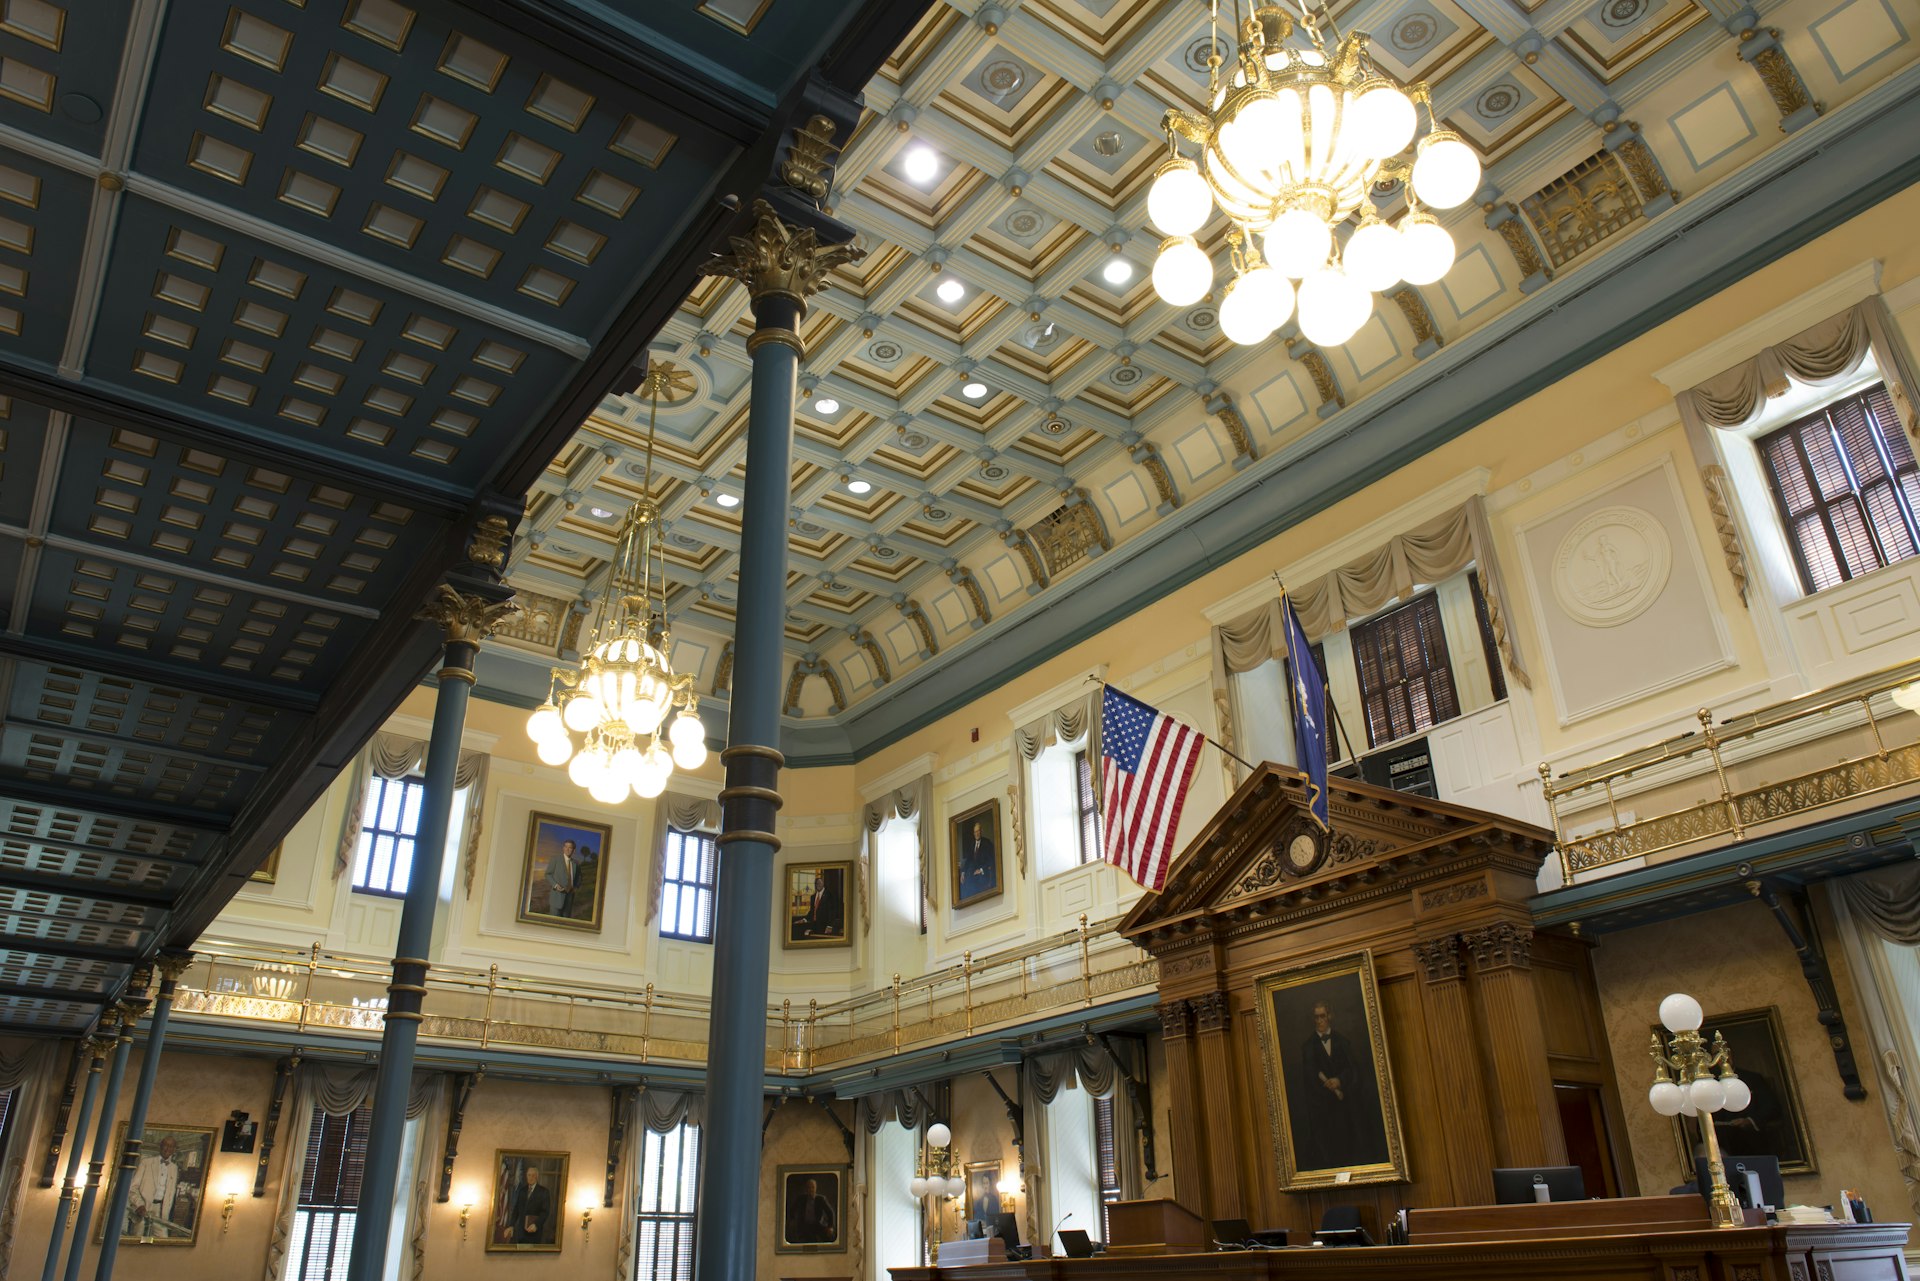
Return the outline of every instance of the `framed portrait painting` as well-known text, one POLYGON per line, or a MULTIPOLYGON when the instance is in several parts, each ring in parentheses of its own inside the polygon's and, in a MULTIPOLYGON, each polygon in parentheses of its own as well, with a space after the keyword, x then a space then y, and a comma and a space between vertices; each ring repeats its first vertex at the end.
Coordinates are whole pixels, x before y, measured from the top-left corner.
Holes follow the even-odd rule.
POLYGON ((276 844, 264 862, 248 878, 251 883, 270 885, 276 884, 282 848, 282 844, 276 844))
MULTIPOLYGON (((1734 1070, 1749 1087, 1752 1097, 1748 1107, 1739 1113, 1714 1113, 1716 1137, 1725 1158, 1774 1155, 1784 1176, 1819 1172, 1776 1006, 1762 1008, 1706 1017, 1700 1031, 1710 1046, 1716 1032, 1725 1039, 1734 1070)), ((1705 1155, 1697 1117, 1674 1117, 1674 1136, 1684 1182, 1695 1179, 1695 1150, 1705 1155)))
POLYGON ((782 944, 787 949, 842 948, 851 945, 847 925, 847 904, 852 865, 850 861, 794 863, 786 866, 785 873, 786 928, 782 944))
POLYGON ((561 1245, 570 1156, 564 1152, 496 1150, 493 1196, 485 1249, 490 1252, 559 1253, 561 1245))
MULTIPOLYGON (((121 1226, 121 1244, 191 1246, 198 1236, 215 1134, 214 1128, 151 1123, 147 1124, 128 1195, 126 1217, 121 1226)), ((124 1120, 117 1128, 113 1180, 120 1178, 120 1155, 125 1147, 126 1127, 124 1120)), ((95 1241, 103 1241, 106 1228, 104 1216, 96 1223, 95 1241)))
POLYGON ((1389 1062, 1371 953, 1365 951, 1279 972, 1256 980, 1256 992, 1275 1150, 1283 1189, 1304 1190, 1336 1185, 1404 1181, 1410 1177, 1389 1062))
POLYGON ((957 909, 997 897, 1004 892, 1004 863, 1000 838, 1001 807, 999 799, 993 799, 950 818, 950 847, 952 866, 952 904, 957 909))
POLYGON ((777 1167, 777 1186, 780 1198, 776 1234, 776 1253, 835 1253, 847 1250, 846 1210, 851 1168, 850 1164, 824 1165, 784 1165, 777 1167))
POLYGON ((989 1230, 1002 1209, 999 1185, 1002 1164, 996 1160, 966 1163, 964 1167, 966 1186, 966 1217, 970 1220, 986 1221, 989 1230))
POLYGON ((521 881, 518 917, 519 921, 599 932, 602 923, 606 885, 606 863, 611 842, 611 827, 591 821, 534 812, 530 817, 521 881))

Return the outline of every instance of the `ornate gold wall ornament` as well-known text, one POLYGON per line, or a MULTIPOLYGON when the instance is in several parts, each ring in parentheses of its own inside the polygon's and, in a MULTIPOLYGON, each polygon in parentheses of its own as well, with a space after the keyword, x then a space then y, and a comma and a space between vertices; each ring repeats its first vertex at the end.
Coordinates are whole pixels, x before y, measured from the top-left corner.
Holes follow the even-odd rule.
POLYGON ((466 549, 469 562, 498 571, 505 565, 506 551, 512 532, 505 518, 494 513, 479 521, 469 538, 466 549))
POLYGON ((1515 206, 1509 203, 1508 210, 1515 215, 1498 221, 1494 226, 1513 255, 1524 279, 1537 274, 1552 279, 1552 268, 1544 263, 1515 206))
MULTIPOLYGON (((1802 79, 1783 49, 1776 42, 1756 51, 1750 60, 1783 120, 1810 106, 1816 114, 1822 114, 1825 107, 1812 99, 1802 79)), ((1771 33, 1777 39, 1779 32, 1775 30, 1771 33)))
POLYGON ((1003 536, 1003 542, 1019 556, 1027 571, 1030 581, 1044 588, 1048 585, 1050 580, 1045 567, 1032 541, 1023 530, 1011 530, 1003 536))
POLYGON ((1744 605, 1748 605, 1748 574, 1743 546, 1731 513, 1728 493, 1730 482, 1723 468, 1717 464, 1710 464, 1701 468, 1701 478, 1726 565, 1744 605))
POLYGON ((1346 403, 1343 394, 1323 353, 1316 348, 1307 347, 1292 353, 1308 370, 1322 405, 1331 403, 1344 408, 1346 403))
POLYGON ((447 643, 478 644, 488 638, 502 620, 517 612, 521 607, 511 598, 497 601, 474 595, 464 595, 445 583, 437 586, 433 595, 419 613, 418 618, 440 624, 445 631, 447 643))
POLYGON ((806 677, 817 676, 824 680, 829 690, 831 711, 835 713, 845 710, 847 703, 843 687, 835 670, 830 663, 819 660, 800 659, 796 661, 790 676, 784 705, 789 712, 796 712, 800 705, 800 694, 806 677))
POLYGON ((923 649, 930 655, 938 654, 938 646, 929 621, 922 608, 916 601, 910 599, 899 603, 897 607, 919 636, 923 649))
POLYGON ((521 590, 514 597, 521 605, 521 611, 517 616, 502 620, 495 630, 496 638, 517 641, 541 651, 551 657, 561 648, 567 625, 571 623, 573 638, 577 639, 579 616, 571 614, 569 600, 521 590))
POLYGON ((1103 551, 1112 547, 1102 523, 1084 489, 1073 489, 1068 496, 1068 501, 1026 531, 1041 553, 1051 574, 1056 575, 1086 556, 1096 547, 1103 551))
POLYGON ((831 158, 840 151, 834 144, 835 125, 831 119, 823 115, 815 115, 795 131, 781 170, 781 179, 788 186, 807 193, 817 202, 825 199, 830 188, 831 158))
POLYGON ((1463 932, 1461 937, 1473 959, 1476 969, 1484 971, 1506 968, 1526 968, 1530 966, 1531 945, 1534 932, 1531 927, 1503 921, 1481 928, 1463 932))
POLYGON ((723 695, 730 692, 730 682, 734 656, 733 643, 730 639, 723 643, 711 689, 712 694, 723 695))
POLYGON ((1625 165, 1644 199, 1650 201, 1664 195, 1678 201, 1680 194, 1669 186, 1649 148, 1639 134, 1637 125, 1631 125, 1634 135, 1621 143, 1615 150, 1625 165))
POLYGON ((975 576, 964 567, 956 567, 947 571, 947 575, 968 601, 980 623, 984 625, 991 622, 991 613, 982 590, 975 576))
POLYGON ((1388 295, 1399 308, 1412 330, 1417 343, 1433 342, 1437 345, 1442 345, 1443 341, 1438 333, 1430 310, 1417 290, 1409 285, 1403 285, 1388 295))
POLYGON ((891 678, 890 667, 883 651, 869 632, 862 631, 855 639, 856 646, 864 652, 877 674, 879 681, 883 684, 890 682, 891 678))
POLYGON ((1162 503, 1178 509, 1181 503, 1180 497, 1174 487, 1171 475, 1157 448, 1150 443, 1142 445, 1136 461, 1146 470, 1162 503))
POLYGON ((1010 823, 1018 873, 1024 878, 1027 872, 1027 856, 1021 788, 1019 784, 1020 771, 1017 767, 1010 775, 1008 791, 1010 823))
POLYGON ((826 287, 828 273, 838 267, 862 259, 867 251, 856 242, 823 246, 813 228, 794 228, 783 222, 765 200, 754 201, 754 222, 748 235, 731 237, 732 252, 717 257, 707 266, 707 274, 741 280, 755 300, 771 295, 789 297, 804 307, 807 298, 826 287))
MULTIPOLYGON (((1619 232, 1642 215, 1645 201, 1667 191, 1650 154, 1636 137, 1611 151, 1602 149, 1521 201, 1521 207, 1553 266, 1561 266, 1619 232), (1631 149, 1639 163, 1646 165, 1655 189, 1643 193, 1627 170, 1636 161, 1626 155, 1631 149)), ((1512 235, 1501 229, 1512 247, 1512 235)))
POLYGON ((1223 396, 1221 407, 1215 411, 1215 416, 1227 432, 1235 448, 1236 455, 1251 458, 1255 456, 1248 428, 1243 416, 1230 399, 1223 396))

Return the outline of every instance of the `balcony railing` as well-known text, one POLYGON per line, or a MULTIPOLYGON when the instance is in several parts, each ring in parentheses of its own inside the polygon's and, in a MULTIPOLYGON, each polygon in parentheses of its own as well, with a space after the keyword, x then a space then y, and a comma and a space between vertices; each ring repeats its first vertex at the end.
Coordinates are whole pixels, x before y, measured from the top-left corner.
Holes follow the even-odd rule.
MULTIPOLYGON (((977 958, 966 952, 961 963, 845 999, 797 1008, 791 998, 767 1009, 766 1067, 771 1074, 796 1075, 867 1061, 1153 990, 1159 968, 1145 953, 1111 932, 1119 917, 1090 925, 1083 915, 1077 928, 977 958)), ((435 964, 428 974, 422 1037, 435 1043, 694 1066, 704 1065, 712 1017, 707 997, 604 984, 506 974, 496 964, 484 970, 435 964)), ((325 951, 317 944, 304 950, 234 940, 203 940, 181 981, 175 1007, 182 1015, 268 1024, 299 1034, 313 1030, 377 1037, 383 1026, 390 967, 386 961, 325 951)))
POLYGON ((1547 764, 1539 767, 1566 878, 1623 861, 1722 838, 1743 840, 1752 828, 1920 781, 1920 742, 1912 739, 1915 721, 1901 722, 1902 712, 1890 699, 1891 691, 1920 679, 1919 660, 1715 722, 1710 708, 1697 712, 1701 728, 1553 776, 1547 764), (1599 829, 1579 836, 1567 836, 1568 812, 1592 814, 1606 806, 1599 829), (1619 807, 1624 786, 1637 790, 1636 801, 1655 812, 1623 822, 1619 807), (1708 780, 1709 796, 1676 804, 1668 789, 1708 780), (1836 763, 1813 765, 1812 758, 1841 735, 1851 735, 1836 763))

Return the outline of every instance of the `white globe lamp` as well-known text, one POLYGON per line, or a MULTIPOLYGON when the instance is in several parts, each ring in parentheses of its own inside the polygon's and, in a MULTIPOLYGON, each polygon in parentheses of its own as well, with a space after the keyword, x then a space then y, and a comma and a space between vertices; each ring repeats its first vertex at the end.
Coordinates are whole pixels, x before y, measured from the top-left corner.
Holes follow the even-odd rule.
POLYGON ((950 1145, 952 1136, 950 1128, 944 1123, 935 1122, 927 1129, 926 1140, 929 1146, 936 1148, 945 1148, 950 1145))
POLYGON ((1300 327, 1302 335, 1317 346, 1336 346, 1350 339, 1370 313, 1372 295, 1336 268, 1329 267, 1314 273, 1302 282, 1300 289, 1300 327))
POLYGON ((588 694, 578 694, 563 703, 561 712, 565 729, 583 733, 597 725, 603 715, 599 701, 588 694))
POLYGON ((1282 213, 1265 235, 1264 245, 1267 262, 1291 279, 1302 279, 1325 264, 1332 249, 1332 233, 1324 219, 1306 209, 1296 208, 1282 213))
POLYGON ((708 755, 704 727, 697 714, 689 710, 680 712, 670 727, 668 735, 674 763, 683 769, 696 770, 703 765, 708 755))
POLYGON ((911 1197, 917 1199, 924 1198, 929 1190, 929 1182, 926 1178, 916 1176, 909 1181, 908 1188, 911 1197))
POLYGON ((1683 1105, 1683 1092, 1680 1086, 1671 1080, 1662 1080, 1656 1082, 1649 1090, 1649 1102, 1655 1112, 1663 1117, 1671 1117, 1679 1114, 1683 1105))
POLYGON ((1190 235, 1168 238, 1155 261, 1152 273, 1153 287, 1160 298, 1171 306, 1184 307, 1200 300, 1213 285, 1213 263, 1190 235))
POLYGON ((1342 254, 1342 265, 1347 275, 1364 289, 1375 292, 1385 292, 1401 279, 1402 238, 1392 225, 1376 219, 1369 219, 1360 224, 1350 237, 1342 254))
POLYGON ((553 703, 547 702, 534 711, 528 718, 527 729, 530 739, 537 743, 557 738, 565 739, 566 729, 559 710, 553 703))
POLYGON ((1412 173, 1414 191, 1422 202, 1438 209, 1450 209, 1467 201, 1479 186, 1481 175, 1480 163, 1472 148, 1456 132, 1437 128, 1421 141, 1412 173))
POLYGON ((1264 277, 1274 276, 1273 269, 1264 267, 1239 277, 1228 286, 1219 310, 1219 321, 1223 333, 1236 344, 1251 345, 1264 341, 1273 331, 1275 325, 1268 322, 1273 304, 1271 289, 1263 290, 1264 277))
POLYGON ((1718 1110, 1723 1106, 1725 1099, 1723 1087, 1718 1080, 1710 1076, 1703 1076, 1694 1080, 1689 1087, 1690 1102, 1700 1113, 1711 1113, 1718 1110))
POLYGON ((560 737, 541 739, 536 744, 536 753, 539 760, 544 764, 557 767, 567 763, 573 752, 571 741, 563 733, 560 737))
POLYGON ((1412 101, 1394 85, 1383 79, 1376 79, 1361 85, 1346 110, 1343 122, 1344 128, 1353 130, 1355 151, 1371 159, 1383 159, 1401 152, 1412 138, 1418 123, 1412 101))
POLYGON ((1431 214, 1421 211, 1410 214, 1402 220, 1399 231, 1401 242, 1400 269, 1402 277, 1409 283, 1418 286, 1433 283, 1443 277, 1453 264, 1455 251, 1453 239, 1431 214))
POLYGON ((1730 1076, 1723 1079, 1721 1083, 1724 1094, 1723 1109, 1730 1112, 1743 1112, 1753 1099, 1750 1088, 1739 1076, 1730 1076))
POLYGON ((1696 999, 1684 993, 1673 993, 1664 999, 1659 1006, 1659 1016, 1663 1025, 1673 1032, 1695 1032, 1701 1027, 1704 1017, 1704 1011, 1696 999))
POLYGON ((1163 166, 1149 190, 1147 211, 1150 222, 1165 236, 1190 236, 1204 226, 1212 207, 1211 192, 1192 161, 1177 157, 1163 166))

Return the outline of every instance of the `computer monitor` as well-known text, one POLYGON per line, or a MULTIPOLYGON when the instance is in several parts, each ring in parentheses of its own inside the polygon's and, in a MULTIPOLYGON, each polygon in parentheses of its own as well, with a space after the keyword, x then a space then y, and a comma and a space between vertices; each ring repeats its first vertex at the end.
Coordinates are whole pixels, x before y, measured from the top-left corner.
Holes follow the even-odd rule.
MULTIPOLYGON (((1739 1203, 1748 1208, 1772 1207, 1777 1209, 1785 1204, 1784 1187, 1777 1156, 1723 1156, 1723 1167, 1727 1183, 1739 1203), (1758 1175, 1761 1199, 1758 1205, 1752 1202, 1747 1173, 1758 1175)), ((1711 1181, 1707 1158, 1700 1157, 1696 1159, 1696 1185, 1704 1197, 1710 1197, 1711 1181)))
POLYGON ((1070 1258, 1092 1258, 1094 1253, 1093 1245, 1087 1232, 1079 1229, 1062 1229, 1057 1233, 1065 1255, 1070 1258))
POLYGON ((1000 1237, 1010 1254, 1020 1248, 1018 1220, 1016 1214, 1008 1212, 999 1212, 990 1225, 990 1233, 982 1234, 1000 1237))
POLYGON ((1548 1199, 1555 1202, 1584 1200, 1587 1196, 1581 1168, 1573 1166, 1500 1168, 1493 1171, 1496 1204, 1523 1204, 1542 1199, 1535 1191, 1536 1186, 1545 1186, 1548 1199))

